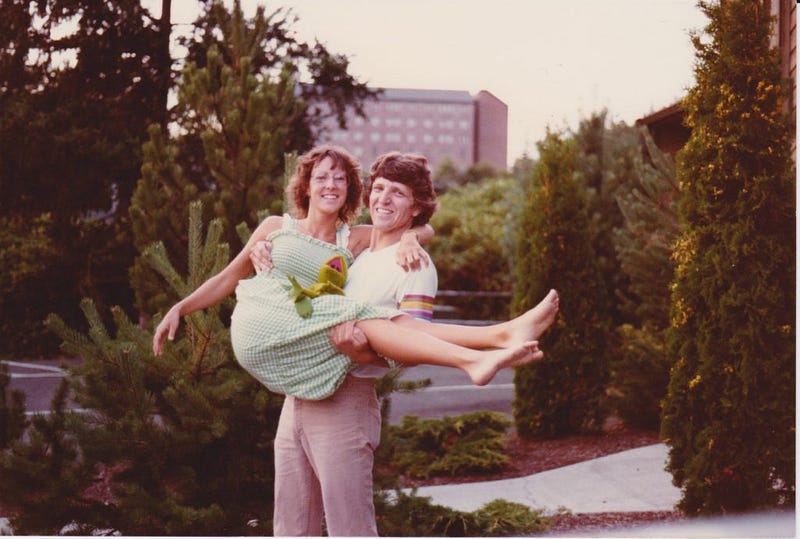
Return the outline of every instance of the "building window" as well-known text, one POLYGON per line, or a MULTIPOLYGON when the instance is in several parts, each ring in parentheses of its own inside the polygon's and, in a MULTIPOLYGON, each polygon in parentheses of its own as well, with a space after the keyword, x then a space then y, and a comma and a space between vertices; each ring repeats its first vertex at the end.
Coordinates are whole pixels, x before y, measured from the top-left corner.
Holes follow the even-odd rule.
POLYGON ((380 141, 381 137, 380 133, 374 132, 370 135, 370 139, 372 142, 376 142, 380 141))

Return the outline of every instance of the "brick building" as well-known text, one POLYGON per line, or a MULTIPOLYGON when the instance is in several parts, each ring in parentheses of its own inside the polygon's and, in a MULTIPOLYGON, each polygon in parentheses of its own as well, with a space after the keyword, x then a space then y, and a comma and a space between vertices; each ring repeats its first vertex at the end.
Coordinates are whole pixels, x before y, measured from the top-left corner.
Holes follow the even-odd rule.
POLYGON ((487 162, 499 170, 507 170, 507 134, 508 106, 488 91, 482 90, 475 97, 464 91, 384 88, 376 100, 367 101, 364 105, 365 118, 350 114, 347 120, 348 129, 342 130, 332 120, 319 137, 319 143, 333 143, 348 148, 361 162, 366 169, 377 156, 388 151, 416 152, 426 156, 433 170, 444 158, 449 157, 461 170, 481 161, 487 162))

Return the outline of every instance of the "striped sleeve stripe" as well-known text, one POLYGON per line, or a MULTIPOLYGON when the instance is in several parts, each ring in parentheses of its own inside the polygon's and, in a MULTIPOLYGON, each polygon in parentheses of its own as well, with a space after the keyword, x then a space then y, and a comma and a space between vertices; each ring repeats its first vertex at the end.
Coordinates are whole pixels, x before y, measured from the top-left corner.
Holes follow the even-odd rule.
POLYGON ((413 317, 425 320, 431 320, 433 316, 434 296, 415 294, 413 295, 405 295, 398 305, 398 308, 413 317))
POLYGON ((427 321, 431 321, 433 316, 433 311, 423 310, 416 310, 400 309, 405 313, 415 318, 427 321))

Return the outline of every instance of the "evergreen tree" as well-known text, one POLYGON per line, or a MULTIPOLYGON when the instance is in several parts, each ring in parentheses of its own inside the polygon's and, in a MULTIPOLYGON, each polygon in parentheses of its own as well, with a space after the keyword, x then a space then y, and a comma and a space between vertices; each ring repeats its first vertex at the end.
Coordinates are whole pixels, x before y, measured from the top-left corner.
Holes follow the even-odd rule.
POLYGON ((0 5, 0 215, 26 223, 47 218, 53 222, 48 233, 56 253, 40 261, 43 267, 39 277, 21 284, 3 307, 21 314, 0 329, 0 355, 53 354, 56 343, 41 338, 19 339, 19 335, 41 336, 41 322, 48 311, 57 311, 74 323, 81 318, 78 303, 82 296, 91 296, 99 303, 110 302, 131 306, 132 296, 125 274, 133 258, 126 209, 141 166, 140 150, 149 122, 164 122, 166 95, 170 66, 169 51, 162 32, 164 28, 139 2, 72 0, 7 0, 0 5), (65 26, 75 30, 63 36, 65 26))
POLYGON ((60 280, 53 283, 48 274, 48 269, 61 250, 54 242, 53 219, 51 214, 45 213, 38 217, 28 219, 18 216, 0 216, 0 291, 0 313, 14 313, 14 316, 3 316, 0 320, 0 335, 14 336, 16 343, 5 348, 0 355, 9 355, 14 350, 40 351, 57 345, 56 339, 48 333, 41 323, 51 306, 40 299, 42 294, 46 297, 57 297, 60 280))
POLYGON ((163 84, 160 79, 168 76, 170 65, 168 50, 163 52, 159 24, 139 2, 122 1, 96 2, 85 0, 11 0, 0 7, 4 29, 0 61, 2 88, 0 99, 3 121, 0 125, 2 169, 0 188, 0 213, 30 216, 49 211, 61 222, 102 214, 108 219, 126 215, 127 204, 138 176, 139 150, 150 121, 164 122, 166 95, 157 91, 163 84), (74 24, 74 32, 62 35, 66 22, 74 24), (60 57, 67 55, 75 60, 66 61, 60 57))
POLYGON ((663 414, 662 433, 670 447, 668 467, 682 492, 680 507, 690 515, 744 511, 776 506, 795 507, 795 176, 791 119, 781 111, 785 96, 776 51, 769 46, 770 24, 769 3, 734 0, 699 4, 710 20, 705 33, 692 36, 697 53, 696 82, 684 102, 691 137, 678 158, 681 230, 674 255, 677 267, 673 290, 669 351, 675 361, 663 414))
POLYGON ((607 327, 605 290, 590 240, 585 183, 577 168, 577 152, 574 139, 564 140, 551 132, 539 146, 540 161, 535 165, 528 197, 521 218, 515 269, 514 312, 519 313, 533 306, 553 287, 562 291, 558 319, 540 341, 540 345, 546 352, 546 359, 516 370, 514 412, 517 431, 520 435, 552 437, 599 429, 604 418, 602 401, 608 374, 605 351, 607 327))
MULTIPOLYGON (((621 262, 614 247, 614 234, 623 224, 623 215, 616 200, 630 191, 635 175, 634 161, 640 149, 636 131, 623 124, 607 124, 607 111, 603 110, 580 122, 575 138, 577 147, 576 166, 584 180, 587 193, 587 208, 589 223, 587 233, 594 252, 607 303, 605 326, 608 330, 605 340, 605 348, 599 352, 605 356, 602 361, 609 365, 636 349, 624 348, 631 343, 624 342, 625 332, 610 331, 631 320, 623 309, 621 299, 627 296, 631 278, 621 269, 621 262)), ((634 383, 648 386, 652 380, 638 380, 634 383)), ((629 392, 630 387, 618 388, 629 392)))
POLYGON ((0 450, 4 450, 13 442, 21 437, 27 425, 25 414, 25 394, 20 390, 11 390, 9 387, 11 378, 8 372, 8 366, 4 363, 0 362, 0 450))
MULTIPOLYGON (((312 56, 306 45, 292 40, 280 11, 267 16, 260 7, 252 19, 246 19, 238 1, 229 13, 220 2, 210 2, 207 12, 199 21, 197 41, 190 41, 191 58, 179 81, 174 130, 150 127, 150 139, 144 146, 144 164, 130 210, 136 248, 141 250, 155 240, 163 241, 170 252, 185 253, 185 222, 180 217, 191 200, 202 200, 208 217, 220 217, 230 224, 257 224, 259 212, 279 213, 282 209, 285 153, 308 150, 317 108, 324 103, 330 108, 343 96, 330 97, 322 91, 313 103, 303 99, 297 80, 299 70, 327 60, 312 56), (196 55, 203 50, 202 62, 196 55)), ((178 299, 164 288, 140 255, 130 272, 138 307, 142 313, 154 313, 178 299)), ((320 85, 340 81, 343 87, 361 87, 340 68, 331 67, 315 71, 320 85)), ((229 229, 227 240, 233 246, 239 246, 234 230, 229 229)), ((345 96, 351 100, 364 97, 354 90, 345 96)), ((313 54, 329 55, 323 48, 313 54)), ((360 101, 347 101, 352 106, 360 106, 360 101)))
POLYGON ((54 395, 50 415, 35 415, 27 432, 27 440, 17 439, 10 444, 10 449, 0 455, 0 501, 5 509, 10 511, 12 527, 17 534, 55 535, 66 525, 76 521, 80 522, 94 510, 100 515, 105 513, 105 509, 100 502, 85 495, 74 495, 79 492, 85 492, 92 483, 92 471, 79 461, 79 448, 69 426, 74 425, 74 415, 66 411, 66 401, 69 390, 66 382, 62 382, 54 395))
POLYGON ((635 179, 633 189, 617 194, 619 207, 625 219, 624 225, 614 231, 614 242, 622 270, 631 281, 627 292, 618 294, 620 309, 631 322, 618 326, 617 330, 621 345, 619 353, 612 358, 612 386, 615 390, 616 409, 622 419, 629 425, 658 430, 660 423, 661 403, 666 393, 671 362, 666 352, 665 333, 668 326, 670 303, 670 283, 674 274, 674 263, 671 258, 672 246, 678 232, 677 203, 678 191, 673 160, 656 147, 647 130, 642 128, 643 153, 634 161, 635 179))
POLYGON ((492 178, 500 177, 502 174, 497 171, 492 164, 486 161, 482 161, 480 162, 469 165, 463 174, 461 180, 463 185, 467 185, 477 183, 492 178))
POLYGON ((535 160, 525 152, 522 156, 516 159, 511 170, 511 176, 522 182, 526 182, 531 175, 535 164, 535 160))
MULTIPOLYGON (((31 221, 50 215, 52 243, 58 251, 43 262, 42 276, 18 289, 6 302, 10 310, 24 314, 0 328, 0 355, 54 354, 57 343, 43 338, 17 339, 18 334, 39 335, 44 314, 54 310, 72 324, 84 323, 78 304, 82 297, 91 297, 104 313, 112 303, 128 309, 154 293, 136 292, 129 286, 129 271, 136 255, 129 205, 143 165, 142 146, 151 136, 147 126, 155 123, 165 130, 175 111, 167 110, 167 95, 174 88, 173 61, 169 54, 171 0, 160 0, 161 16, 156 18, 139 0, 4 0, 0 5, 0 215, 31 221), (76 30, 63 36, 64 28, 76 30)), ((275 117, 287 122, 280 147, 262 148, 256 142, 239 140, 223 147, 226 152, 243 143, 255 151, 266 151, 279 177, 283 152, 302 151, 310 147, 326 116, 333 115, 343 123, 348 106, 361 111, 361 101, 373 93, 347 73, 348 58, 330 53, 325 47, 296 41, 291 28, 292 16, 277 14, 265 18, 263 8, 243 32, 237 29, 239 8, 229 13, 221 1, 208 2, 191 38, 182 42, 189 50, 189 59, 202 69, 212 45, 234 71, 246 70, 277 85, 295 81, 301 72, 311 83, 294 87, 295 115, 275 117), (250 65, 234 62, 243 49, 249 51, 250 65)), ((201 131, 182 137, 177 165, 206 192, 213 189, 217 180, 204 162, 201 131)), ((181 239, 173 248, 185 247, 185 223, 178 207, 176 233, 181 239)), ((140 248, 160 237, 152 235, 135 243, 140 248)), ((232 164, 246 162, 238 156, 227 156, 232 164)), ((174 63, 177 72, 186 64, 178 58, 174 63)), ((134 275, 134 287, 140 286, 141 276, 134 275)), ((218 81, 221 73, 214 73, 210 82, 218 81)), ((208 202, 205 209, 211 214, 214 205, 208 202)), ((226 173, 243 172, 230 166, 226 173)), ((137 262, 139 274, 145 266, 137 262)), ((277 91, 276 100, 286 96, 277 91)))
POLYGON ((625 313, 625 317, 638 325, 651 324, 658 329, 665 329, 669 323, 670 295, 669 284, 674 274, 674 263, 671 259, 672 245, 678 234, 677 205, 679 194, 674 161, 658 149, 645 127, 640 131, 642 143, 642 153, 635 159, 633 188, 617 195, 617 202, 624 217, 624 224, 614 231, 614 245, 620 259, 621 268, 630 278, 629 293, 621 298, 621 308, 625 313))
POLYGON ((625 293, 629 285, 627 275, 622 271, 614 246, 614 231, 623 225, 623 216, 617 203, 617 197, 628 191, 634 177, 634 161, 640 147, 635 131, 623 124, 606 125, 607 111, 603 110, 580 122, 575 138, 578 149, 576 160, 578 169, 584 178, 588 194, 588 212, 590 220, 590 240, 595 250, 597 261, 610 303, 608 313, 611 323, 615 326, 626 320, 624 312, 619 308, 618 296, 625 293))
POLYGON ((194 31, 190 37, 180 40, 188 49, 188 61, 203 69, 210 49, 216 47, 226 65, 236 65, 236 58, 246 56, 250 58, 250 68, 254 73, 278 79, 282 72, 288 71, 292 78, 301 78, 306 82, 294 88, 298 99, 307 105, 304 116, 295 116, 284 139, 283 152, 303 152, 311 147, 329 119, 335 120, 341 128, 345 128, 348 108, 363 116, 363 102, 375 96, 375 92, 348 73, 349 61, 346 56, 332 53, 318 41, 313 44, 298 41, 291 27, 297 18, 291 11, 280 8, 268 14, 263 6, 258 6, 251 21, 243 21, 239 0, 234 0, 232 10, 227 9, 221 0, 209 0, 204 13, 194 22, 194 31))
MULTIPOLYGON (((144 331, 118 308, 113 309, 115 334, 109 333, 92 301, 86 300, 82 305, 90 328, 88 336, 71 328, 54 314, 47 323, 63 340, 62 351, 83 360, 68 378, 76 402, 90 413, 64 412, 65 385, 51 415, 35 419, 29 442, 14 444, 0 462, 0 502, 18 515, 11 522, 17 533, 55 534, 67 524, 85 535, 98 529, 130 535, 269 535, 270 527, 273 472, 272 443, 282 398, 270 393, 234 362, 228 331, 220 316, 220 306, 187 317, 185 328, 159 359, 152 356, 152 331, 144 331)), ((189 231, 189 275, 183 279, 170 263, 162 244, 153 244, 144 255, 178 295, 184 295, 228 263, 229 247, 220 241, 224 234, 221 220, 212 221, 203 240, 200 203, 192 204, 189 231)))
MULTIPOLYGON (((302 114, 302 106, 293 98, 294 83, 286 72, 279 81, 258 78, 250 72, 248 56, 236 58, 240 68, 224 65, 217 49, 211 48, 205 69, 190 64, 184 72, 179 92, 178 125, 185 134, 177 139, 169 139, 158 126, 151 126, 151 139, 145 146, 141 180, 134 195, 131 212, 136 247, 140 249, 159 239, 169 246, 170 252, 185 252, 185 226, 179 216, 192 200, 202 200, 211 216, 223 218, 228 223, 257 223, 257 212, 264 209, 279 213, 283 201, 282 154, 284 138, 294 117, 302 114)), ((163 287, 140 255, 131 271, 131 281, 135 289, 139 306, 147 312, 153 312, 175 300, 174 296, 165 297, 163 287)), ((231 231, 227 239, 231 243, 238 240, 231 231)))
POLYGON ((445 156, 438 164, 433 174, 434 185, 437 193, 441 195, 461 184, 461 173, 454 161, 449 156, 445 156))

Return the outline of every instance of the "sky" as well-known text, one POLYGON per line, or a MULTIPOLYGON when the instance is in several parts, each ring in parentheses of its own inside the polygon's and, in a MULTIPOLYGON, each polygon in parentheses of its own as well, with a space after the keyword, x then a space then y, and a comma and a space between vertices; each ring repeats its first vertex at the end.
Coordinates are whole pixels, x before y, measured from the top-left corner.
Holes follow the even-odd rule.
MULTIPOLYGON (((299 19, 292 27, 301 41, 321 41, 330 52, 348 56, 352 75, 373 87, 462 90, 475 94, 486 89, 508 105, 508 165, 524 154, 536 156, 536 144, 550 130, 573 130, 594 113, 607 109, 609 121, 629 123, 678 101, 693 84, 694 51, 689 32, 702 30, 707 21, 694 0, 293 0, 271 1, 241 0, 246 15, 252 15, 258 3, 269 13, 280 7, 290 8, 299 19)), ((172 23, 192 23, 198 11, 194 0, 174 0, 172 23)))

